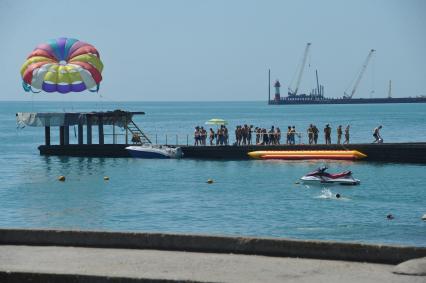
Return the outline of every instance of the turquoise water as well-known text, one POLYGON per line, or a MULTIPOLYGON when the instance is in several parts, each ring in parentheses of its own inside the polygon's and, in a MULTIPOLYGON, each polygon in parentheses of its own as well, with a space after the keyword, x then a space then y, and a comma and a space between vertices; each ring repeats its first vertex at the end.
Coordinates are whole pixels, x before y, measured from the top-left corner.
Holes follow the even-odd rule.
MULTIPOLYGON (((352 124, 352 139, 357 142, 371 142, 371 128, 383 123, 383 136, 386 142, 407 141, 426 141, 426 104, 396 105, 268 106, 261 102, 227 103, 216 102, 164 103, 136 103, 0 102, 0 120, 0 227, 22 227, 109 230, 204 233, 211 234, 263 236, 402 244, 426 246, 426 223, 420 219, 426 212, 426 182, 424 178, 425 166, 417 164, 390 164, 359 162, 326 162, 332 171, 351 169, 362 182, 358 187, 309 187, 295 183, 299 177, 323 163, 299 161, 245 161, 159 160, 53 157, 40 156, 36 147, 43 142, 43 128, 16 129, 15 113, 19 111, 110 110, 118 108, 146 112, 145 116, 138 118, 138 122, 153 139, 164 142, 167 133, 169 143, 175 143, 177 134, 179 143, 186 143, 186 135, 192 133, 193 126, 215 117, 229 120, 231 129, 237 124, 247 123, 262 127, 295 125, 299 129, 305 129, 310 122, 322 127, 329 122, 334 130, 338 124, 352 124), (68 179, 62 183, 55 179, 64 174, 68 179), (215 179, 215 184, 205 184, 208 178, 215 179), (385 216, 390 213, 396 217, 390 221, 385 216), (343 197, 339 200, 333 196, 339 192, 343 197), (111 181, 104 181, 102 176, 109 176, 111 181)), ((56 139, 54 130, 52 139, 56 139)))

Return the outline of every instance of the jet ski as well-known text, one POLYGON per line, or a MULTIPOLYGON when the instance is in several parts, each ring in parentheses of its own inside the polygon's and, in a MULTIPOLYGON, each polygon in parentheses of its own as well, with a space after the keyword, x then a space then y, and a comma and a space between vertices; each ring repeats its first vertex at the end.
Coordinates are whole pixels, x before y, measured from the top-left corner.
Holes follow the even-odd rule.
POLYGON ((300 178, 304 183, 308 183, 315 184, 313 183, 324 184, 329 184, 352 185, 356 185, 360 184, 360 180, 354 178, 351 171, 346 171, 339 173, 332 174, 325 171, 329 168, 324 166, 319 168, 316 170, 300 178))
POLYGON ((173 147, 161 145, 144 144, 139 146, 129 146, 125 148, 129 152, 132 157, 139 158, 161 158, 165 159, 172 158, 181 158, 183 155, 182 149, 179 147, 173 147))

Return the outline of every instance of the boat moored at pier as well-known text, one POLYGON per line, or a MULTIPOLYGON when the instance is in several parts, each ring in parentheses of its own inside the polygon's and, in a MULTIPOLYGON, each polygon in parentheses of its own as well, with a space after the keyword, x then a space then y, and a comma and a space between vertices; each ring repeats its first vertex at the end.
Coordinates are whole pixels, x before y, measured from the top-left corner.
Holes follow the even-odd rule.
POLYGON ((159 145, 144 144, 139 146, 129 146, 125 148, 129 152, 132 157, 139 158, 153 159, 157 158, 162 159, 177 158, 181 158, 183 155, 181 147, 174 147, 159 145))

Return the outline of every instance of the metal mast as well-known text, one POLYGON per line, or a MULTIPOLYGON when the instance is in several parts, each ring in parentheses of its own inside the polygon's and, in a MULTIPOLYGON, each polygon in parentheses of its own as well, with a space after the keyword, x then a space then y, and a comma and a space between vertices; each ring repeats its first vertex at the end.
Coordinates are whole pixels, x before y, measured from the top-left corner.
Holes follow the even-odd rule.
POLYGON ((288 96, 293 96, 297 95, 298 89, 300 85, 303 74, 305 67, 309 51, 309 49, 311 45, 311 43, 307 43, 304 53, 303 58, 302 64, 299 72, 298 77, 296 84, 295 90, 293 91, 289 88, 288 96))
POLYGON ((270 74, 271 72, 269 68, 268 73, 268 104, 272 103, 271 102, 270 95, 271 90, 270 83, 270 74))
POLYGON ((318 72, 316 69, 316 75, 317 89, 318 93, 316 94, 320 94, 320 90, 318 76, 318 72))
POLYGON ((361 72, 360 72, 353 88, 350 95, 347 94, 345 90, 344 94, 344 98, 350 99, 351 98, 352 98, 355 93, 360 82, 367 67, 370 60, 372 56, 375 51, 374 49, 371 49, 362 67, 361 72))

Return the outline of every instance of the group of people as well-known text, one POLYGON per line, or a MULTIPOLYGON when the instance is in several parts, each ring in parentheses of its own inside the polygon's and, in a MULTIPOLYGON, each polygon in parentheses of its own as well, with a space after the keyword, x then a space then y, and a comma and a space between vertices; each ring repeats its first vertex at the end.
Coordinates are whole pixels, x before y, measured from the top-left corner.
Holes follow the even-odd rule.
MULTIPOLYGON (((318 128, 315 125, 311 124, 310 125, 307 130, 308 136, 308 140, 309 144, 317 144, 318 140, 319 132, 318 128)), ((329 124, 326 124, 325 128, 323 129, 324 135, 325 144, 331 144, 331 135, 332 129, 329 124)), ((344 135, 345 139, 343 143, 344 144, 349 144, 350 136, 350 125, 347 125, 344 131, 344 135)), ((341 144, 343 132, 343 128, 340 124, 337 128, 337 144, 341 144)))
POLYGON ((265 128, 256 127, 255 129, 256 137, 256 145, 278 145, 280 144, 281 136, 281 131, 279 127, 271 126, 272 127, 268 130, 265 128))
MULTIPOLYGON (((234 145, 252 145, 252 136, 255 135, 255 145, 280 145, 281 137, 281 131, 279 127, 272 126, 268 131, 266 128, 257 127, 253 128, 253 125, 244 124, 236 126, 235 131, 235 141, 234 145)), ((194 133, 194 146, 205 145, 208 136, 210 145, 229 145, 229 133, 228 129, 225 125, 221 125, 215 132, 211 127, 208 132, 202 127, 196 126, 194 133)), ((344 130, 342 125, 339 125, 336 132, 337 136, 337 144, 350 144, 350 125, 347 125, 344 130), (344 137, 344 141, 342 142, 342 137, 344 137)), ((316 125, 310 124, 307 130, 308 142, 310 144, 318 144, 319 130, 316 125)), ((286 144, 295 144, 296 137, 301 138, 301 134, 297 132, 295 126, 288 126, 286 137, 286 144)), ((325 144, 331 144, 331 137, 332 129, 329 124, 326 124, 323 130, 325 144)), ((381 143, 383 140, 380 135, 381 125, 373 130, 374 143, 381 143)))
MULTIPOLYGON (((235 145, 251 145, 252 143, 252 137, 253 129, 253 125, 248 126, 247 124, 242 125, 244 126, 238 125, 236 126, 235 133, 235 145)), ((257 131, 257 126, 256 129, 257 131)))
POLYGON ((207 131, 204 127, 197 126, 195 127, 194 136, 194 144, 195 146, 202 145, 206 145, 207 135, 208 135, 210 145, 228 145, 229 143, 229 136, 227 127, 223 125, 219 126, 221 127, 218 127, 216 132, 211 128, 210 127, 208 134, 207 131))
MULTIPOLYGON (((235 131, 235 141, 234 145, 253 145, 252 138, 255 134, 255 145, 275 145, 280 144, 281 135, 281 131, 279 127, 272 126, 269 130, 251 125, 244 124, 243 126, 241 125, 236 126, 235 131)), ((194 146, 207 145, 207 136, 209 139, 209 145, 229 145, 229 132, 227 126, 221 125, 215 132, 211 127, 208 132, 204 127, 196 126, 194 133, 194 146)))
POLYGON ((242 126, 238 125, 235 130, 235 139, 236 141, 234 145, 240 146, 241 145, 252 145, 252 136, 255 135, 255 145, 279 145, 281 138, 281 131, 279 127, 272 126, 268 131, 266 128, 256 127, 252 125, 248 125, 246 124, 242 126))
POLYGON ((296 136, 300 138, 299 139, 301 138, 301 134, 297 132, 295 126, 288 126, 287 131, 287 135, 286 144, 295 144, 295 140, 296 136))

